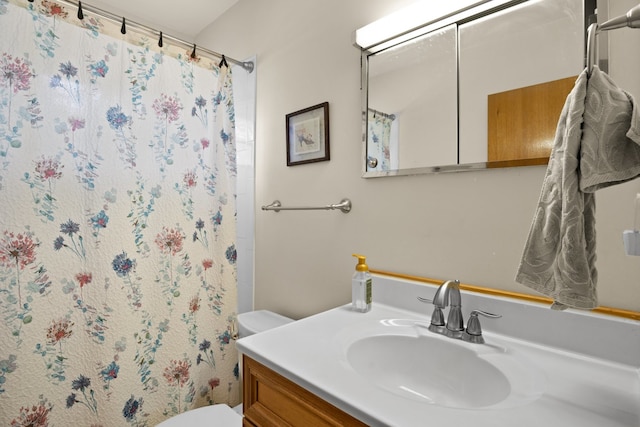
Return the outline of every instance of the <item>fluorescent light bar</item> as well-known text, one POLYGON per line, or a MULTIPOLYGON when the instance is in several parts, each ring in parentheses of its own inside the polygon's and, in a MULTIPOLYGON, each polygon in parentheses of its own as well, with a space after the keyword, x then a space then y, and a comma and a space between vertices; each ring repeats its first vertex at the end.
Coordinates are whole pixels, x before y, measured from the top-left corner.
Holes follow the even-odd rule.
POLYGON ((355 43, 364 50, 373 46, 402 34, 421 27, 429 23, 458 12, 487 2, 488 0, 481 1, 475 0, 422 0, 407 7, 384 17, 355 31, 355 43))

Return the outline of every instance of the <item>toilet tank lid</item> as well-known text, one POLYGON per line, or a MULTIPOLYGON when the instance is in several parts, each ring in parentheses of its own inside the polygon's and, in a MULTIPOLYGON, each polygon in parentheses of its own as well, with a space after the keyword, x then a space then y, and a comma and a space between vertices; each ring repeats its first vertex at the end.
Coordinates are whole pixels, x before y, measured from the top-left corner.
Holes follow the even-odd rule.
POLYGON ((246 312, 238 315, 239 330, 241 337, 246 336, 271 329, 292 322, 294 320, 274 312, 266 310, 258 310, 256 311, 246 312))

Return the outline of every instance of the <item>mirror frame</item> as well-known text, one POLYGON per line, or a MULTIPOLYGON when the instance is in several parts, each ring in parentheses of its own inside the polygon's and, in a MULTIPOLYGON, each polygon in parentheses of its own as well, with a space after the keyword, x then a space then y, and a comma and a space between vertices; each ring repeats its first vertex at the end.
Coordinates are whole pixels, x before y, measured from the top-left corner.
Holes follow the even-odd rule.
MULTIPOLYGON (((547 165, 548 158, 523 159, 515 160, 456 164, 410 168, 382 171, 367 171, 368 109, 368 96, 369 56, 452 24, 463 24, 531 0, 485 0, 461 10, 456 11, 394 36, 368 47, 356 45, 361 51, 361 103, 362 125, 362 178, 373 178, 395 176, 403 176, 438 173, 476 171, 498 168, 547 165)), ((591 22, 595 22, 597 5, 597 0, 583 0, 583 33, 585 42, 587 29, 591 22)), ((456 143, 459 149, 459 139, 456 143)))

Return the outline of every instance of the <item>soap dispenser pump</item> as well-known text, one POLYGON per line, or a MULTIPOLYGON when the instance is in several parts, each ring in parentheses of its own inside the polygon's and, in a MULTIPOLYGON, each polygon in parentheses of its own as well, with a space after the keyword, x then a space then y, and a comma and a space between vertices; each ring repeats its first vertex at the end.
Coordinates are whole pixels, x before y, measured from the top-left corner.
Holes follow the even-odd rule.
POLYGON ((367 312, 371 309, 372 295, 372 279, 367 265, 365 256, 357 254, 353 254, 358 260, 352 280, 352 310, 359 312, 367 312))

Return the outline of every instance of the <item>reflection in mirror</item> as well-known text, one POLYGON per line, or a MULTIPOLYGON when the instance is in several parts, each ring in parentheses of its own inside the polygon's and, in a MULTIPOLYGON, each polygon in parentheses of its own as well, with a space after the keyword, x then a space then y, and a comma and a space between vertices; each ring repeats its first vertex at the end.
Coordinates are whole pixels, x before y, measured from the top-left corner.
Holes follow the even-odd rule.
POLYGON ((565 98, 583 67, 585 18, 594 13, 595 2, 591 0, 490 0, 475 3, 462 11, 453 11, 419 28, 374 46, 362 46, 363 82, 363 142, 366 149, 363 177, 373 177, 537 164, 546 164, 556 124, 565 98), (527 144, 544 148, 529 157, 511 153, 530 152, 529 147, 510 150, 512 144, 527 144), (489 132, 497 137, 497 148, 489 148, 489 132), (494 158, 489 155, 490 150, 506 153, 494 158), (565 79, 565 83, 558 85, 549 83, 565 79), (494 102, 493 110, 489 111, 489 102, 494 102), (532 140, 531 135, 543 140, 532 140))
POLYGON ((367 119, 368 129, 367 133, 368 137, 367 146, 367 170, 386 171, 399 168, 398 161, 398 125, 399 121, 395 114, 389 114, 369 108, 367 119))
MULTIPOLYGON (((520 123, 520 133, 511 135, 502 144, 535 145, 539 143, 530 137, 542 133, 538 128, 546 124, 547 147, 545 158, 549 156, 556 125, 564 102, 583 66, 583 57, 585 49, 582 15, 583 0, 545 0, 541 1, 529 1, 459 25, 459 46, 460 56, 459 73, 460 163, 488 162, 488 152, 489 100, 493 97, 511 102, 501 104, 501 114, 510 113, 511 124, 524 114, 528 114, 528 119, 520 123), (566 78, 570 78, 557 86, 548 83, 566 78), (532 109, 537 98, 541 102, 532 109), (550 115, 551 123, 543 120, 550 115), (552 107, 551 111, 543 111, 547 107, 552 107)), ((501 158, 498 160, 518 160, 524 157, 514 158, 501 158)), ((501 132, 504 136, 506 129, 502 128, 501 132)))
POLYGON ((450 142, 457 140, 456 65, 456 31, 453 25, 429 33, 422 36, 369 56, 369 96, 367 120, 367 171, 385 171, 457 163, 457 147, 450 142), (398 145, 400 140, 414 143, 398 145))

